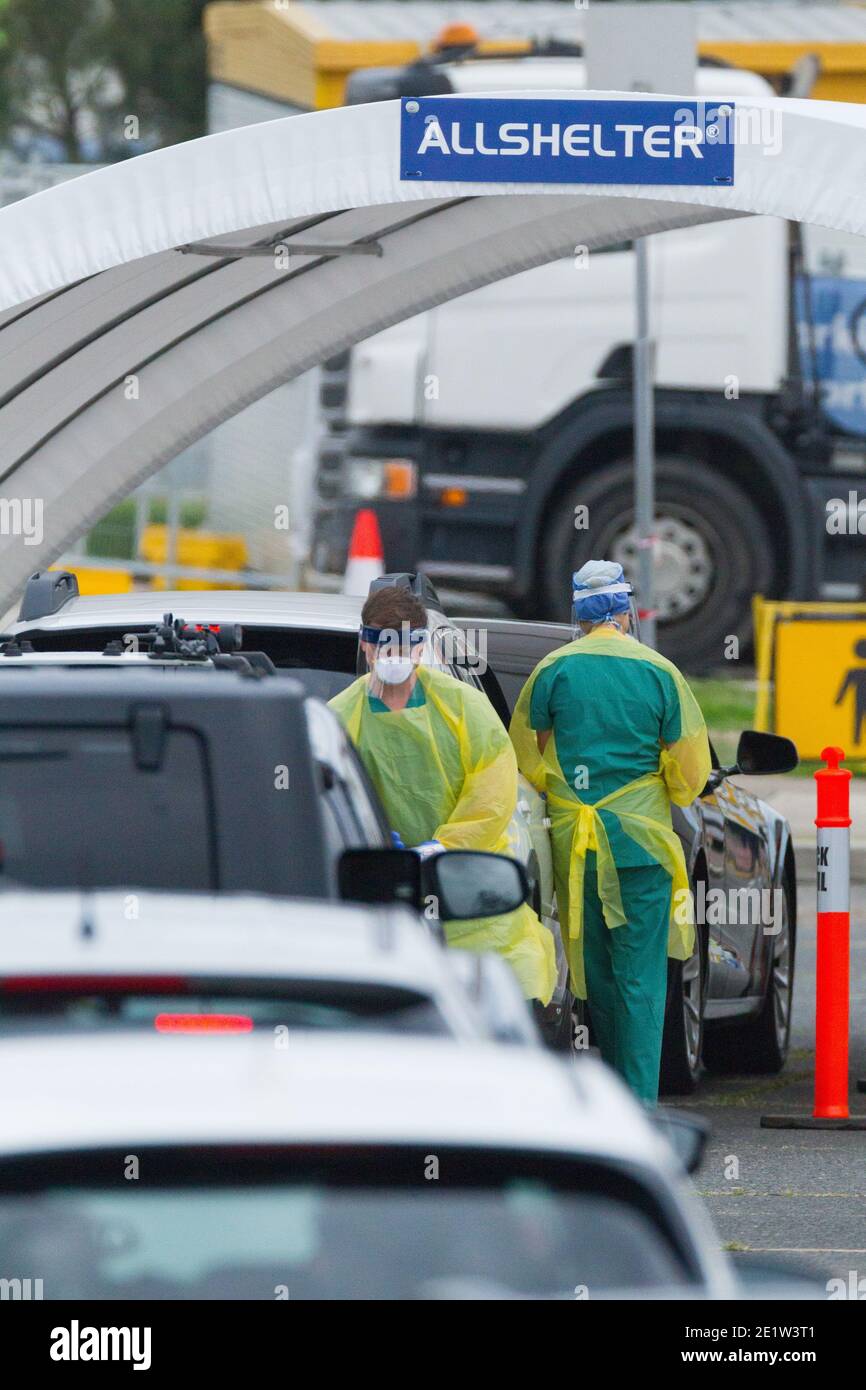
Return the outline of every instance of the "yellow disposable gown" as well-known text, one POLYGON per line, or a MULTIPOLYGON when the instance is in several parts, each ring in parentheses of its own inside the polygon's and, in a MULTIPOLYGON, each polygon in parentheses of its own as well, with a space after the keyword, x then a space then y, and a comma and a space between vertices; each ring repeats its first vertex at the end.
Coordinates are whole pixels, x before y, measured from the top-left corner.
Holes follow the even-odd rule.
MULTIPOLYGON (((369 694, 369 676, 363 676, 329 702, 355 745, 380 796, 390 824, 409 847, 435 838, 447 849, 465 849, 510 854, 509 825, 516 808, 518 783, 516 758, 509 737, 483 692, 437 669, 420 666, 414 699, 402 710, 390 711, 369 694)), ((446 938, 451 946, 478 951, 496 951, 510 962, 527 997, 549 1002, 556 980, 555 944, 552 935, 526 903, 509 915, 445 924, 446 938)))
POLYGON ((602 900, 606 925, 611 928, 625 924, 619 878, 600 811, 613 812, 623 830, 669 873, 672 881, 668 956, 685 961, 695 946, 693 906, 682 845, 671 824, 670 803, 688 805, 704 788, 712 765, 704 720, 694 696, 679 671, 661 655, 619 633, 596 631, 549 654, 536 668, 521 693, 509 729, 521 772, 537 789, 547 795, 560 920, 574 994, 586 998, 582 937, 585 862, 588 851, 596 851, 599 896, 602 900), (663 668, 674 680, 680 707, 680 737, 668 747, 660 747, 658 770, 638 777, 591 804, 581 799, 559 764, 554 729, 542 755, 529 720, 533 686, 540 672, 555 662, 599 658, 605 655, 653 663, 663 668))

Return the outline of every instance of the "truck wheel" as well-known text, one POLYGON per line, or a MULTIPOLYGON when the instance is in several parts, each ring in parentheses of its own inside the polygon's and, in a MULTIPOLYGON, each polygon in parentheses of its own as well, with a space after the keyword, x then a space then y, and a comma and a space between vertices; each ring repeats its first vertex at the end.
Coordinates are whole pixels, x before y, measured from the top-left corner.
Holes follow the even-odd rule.
MULTIPOLYGON (((725 658, 725 640, 734 635, 744 645, 751 639, 751 595, 770 590, 774 567, 768 531, 756 507, 742 489, 695 457, 661 456, 656 463, 656 533, 659 539, 655 589, 659 647, 669 658, 693 672, 718 666, 725 658)), ((638 550, 633 523, 633 466, 630 460, 621 460, 575 483, 556 509, 540 547, 545 617, 564 617, 570 609, 569 588, 570 575, 591 557, 619 561, 631 581, 636 583, 638 550), (586 529, 575 529, 575 516, 586 516, 586 529)))
POLYGON ((771 1075, 780 1072, 786 1064, 789 1046, 795 950, 795 927, 792 919, 790 890, 786 883, 783 887, 782 920, 779 933, 773 938, 768 981, 761 1014, 742 1023, 707 1029, 704 1041, 704 1060, 709 1070, 722 1074, 771 1075))
POLYGON ((695 935, 695 946, 692 956, 686 961, 668 960, 668 986, 662 1047, 659 1090, 661 1094, 688 1095, 696 1089, 701 1073, 704 1008, 706 993, 707 969, 704 932, 697 928, 695 935))

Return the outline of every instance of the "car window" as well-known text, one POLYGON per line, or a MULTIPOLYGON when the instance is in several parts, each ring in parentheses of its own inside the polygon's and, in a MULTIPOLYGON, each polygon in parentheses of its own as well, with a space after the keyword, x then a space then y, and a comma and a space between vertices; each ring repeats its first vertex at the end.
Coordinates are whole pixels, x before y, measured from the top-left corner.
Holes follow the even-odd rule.
POLYGON ((441 1036, 450 1032, 444 1018, 431 998, 411 988, 384 984, 322 980, 314 978, 254 986, 242 980, 209 987, 201 983, 187 990, 157 989, 144 978, 137 989, 125 981, 123 988, 100 988, 99 983, 43 986, 34 991, 32 981, 23 982, 26 987, 16 989, 14 979, 7 979, 0 991, 0 1034, 51 1033, 62 1031, 78 1034, 99 1031, 142 1031, 170 1034, 270 1032, 279 1027, 303 1031, 343 1031, 441 1036))
POLYGON ((317 700, 306 700, 305 709, 312 750, 317 769, 330 846, 334 850, 357 846, 379 846, 391 843, 385 816, 373 787, 360 759, 336 716, 317 700))
POLYGON ((134 755, 133 734, 129 729, 33 727, 0 728, 0 884, 55 888, 159 885, 163 889, 207 890, 219 887, 212 848, 215 839, 206 754, 200 739, 189 730, 165 729, 159 767, 140 768, 134 755))
MULTIPOLYGON (((244 649, 264 651, 278 668, 299 680, 309 694, 328 701, 356 678, 357 633, 314 628, 287 628, 254 624, 244 624, 244 649)), ((149 630, 149 624, 126 624, 122 626, 58 631, 34 629, 24 634, 36 651, 102 651, 110 640, 122 640, 127 633, 141 633, 149 630)))
POLYGON ((340 768, 349 795, 367 844, 371 845, 390 844, 390 836, 384 814, 372 783, 358 754, 345 735, 344 754, 340 768))
POLYGON ((5 1270, 43 1269, 39 1256, 48 1243, 52 1253, 44 1279, 46 1299, 217 1299, 272 1298, 275 1286, 286 1286, 291 1299, 504 1299, 522 1296, 573 1300, 579 1287, 591 1291, 687 1286, 682 1265, 670 1243, 647 1213, 613 1194, 559 1191, 541 1179, 516 1179, 465 1186, 414 1182, 396 1186, 363 1176, 352 1181, 323 1181, 321 1176, 259 1184, 154 1184, 148 1166, 149 1184, 108 1184, 86 1188, 53 1187, 33 1195, 0 1195, 0 1266, 5 1270))
MULTIPOLYGON (((332 864, 336 863, 343 851, 351 846, 351 839, 345 826, 331 800, 323 794, 321 798, 322 816, 322 827, 324 831, 328 858, 332 864)), ((320 785, 323 792, 326 774, 322 769, 317 767, 317 772, 320 779, 320 785)))
POLYGON ((336 858, 345 849, 364 845, 363 833, 345 788, 328 764, 320 762, 317 767, 326 831, 330 849, 336 858))

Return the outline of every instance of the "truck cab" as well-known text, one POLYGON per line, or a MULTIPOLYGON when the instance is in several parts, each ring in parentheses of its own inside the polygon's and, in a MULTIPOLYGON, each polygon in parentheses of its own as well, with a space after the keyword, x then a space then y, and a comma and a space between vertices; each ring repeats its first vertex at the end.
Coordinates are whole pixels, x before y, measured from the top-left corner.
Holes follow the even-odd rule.
MULTIPOLYGON (((554 619, 567 615, 570 573, 592 555, 604 553, 636 577, 637 539, 633 528, 631 350, 634 333, 634 254, 630 244, 593 252, 576 244, 573 256, 492 284, 388 329, 325 365, 320 388, 323 420, 311 565, 313 583, 332 587, 343 570, 351 521, 358 506, 374 504, 382 527, 388 568, 418 568, 451 589, 496 595, 521 616, 554 619)), ((800 247, 784 220, 733 216, 713 224, 656 235, 649 244, 656 387, 657 508, 655 597, 661 648, 694 671, 721 662, 729 638, 748 644, 752 594, 839 597, 833 585, 859 589, 863 545, 826 550, 824 506, 826 489, 841 486, 815 381, 804 381, 802 354, 811 326, 792 334, 795 313, 809 320, 809 297, 795 295, 800 247)), ((355 73, 348 90, 349 101, 445 93, 574 92, 586 88, 581 51, 562 45, 517 57, 480 57, 472 46, 399 68, 355 73)), ((772 92, 761 76, 704 63, 697 71, 696 95, 747 103, 772 92)), ((781 131, 763 127, 757 133, 769 158, 781 131)))

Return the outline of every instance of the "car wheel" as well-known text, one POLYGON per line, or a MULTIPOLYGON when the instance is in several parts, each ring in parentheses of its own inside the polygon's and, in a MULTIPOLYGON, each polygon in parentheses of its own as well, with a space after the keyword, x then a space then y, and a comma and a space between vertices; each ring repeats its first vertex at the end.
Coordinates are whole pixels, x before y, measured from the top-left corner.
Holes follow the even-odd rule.
MULTIPOLYGON (((751 595, 771 591, 774 568, 771 541, 761 516, 745 492, 700 459, 681 456, 661 456, 656 463, 656 533, 658 541, 654 602, 658 615, 658 635, 661 652, 693 672, 720 664, 727 639, 735 635, 744 646, 751 638, 751 595)), ((569 576, 592 556, 620 562, 632 583, 637 581, 638 542, 634 527, 633 463, 621 460, 579 481, 564 497, 544 539, 542 584, 547 617, 566 617, 570 609, 569 576), (575 530, 574 520, 579 504, 588 509, 588 528, 575 530)))
POLYGON ((699 927, 695 934, 695 948, 687 961, 668 961, 668 985, 660 1073, 660 1093, 670 1095, 690 1095, 697 1087, 701 1070, 707 970, 704 932, 699 927))
POLYGON ((782 891, 782 919, 779 932, 772 939, 772 951, 763 1006, 760 1014, 740 1024, 708 1029, 704 1043, 704 1059, 708 1068, 715 1072, 771 1075, 783 1070, 789 1051, 796 934, 790 889, 786 883, 782 891))

